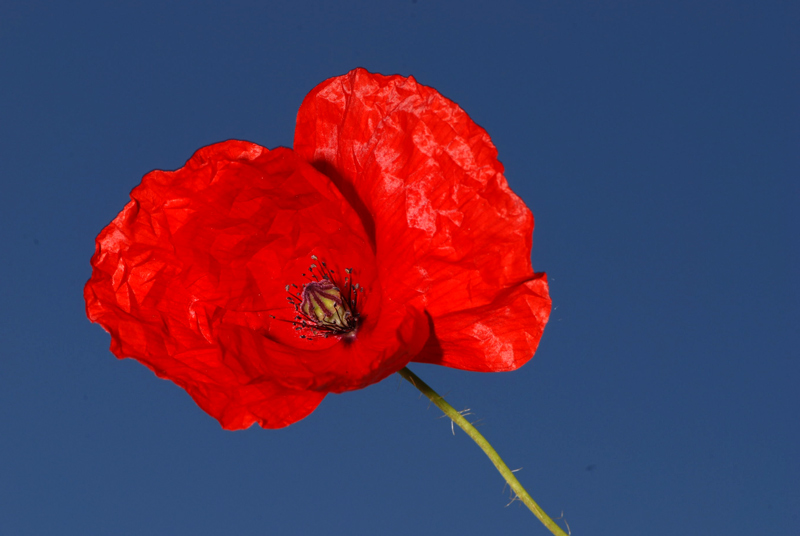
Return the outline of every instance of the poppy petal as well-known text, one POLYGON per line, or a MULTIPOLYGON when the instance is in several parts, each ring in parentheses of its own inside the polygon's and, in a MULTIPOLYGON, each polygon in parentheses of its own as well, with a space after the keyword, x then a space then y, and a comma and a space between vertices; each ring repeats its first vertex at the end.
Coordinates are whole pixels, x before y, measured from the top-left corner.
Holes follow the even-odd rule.
POLYGON ((503 291, 489 304, 471 309, 446 314, 436 318, 436 332, 413 361, 429 363, 480 372, 496 372, 514 370, 523 365, 536 352, 550 309, 550 300, 548 296, 546 277, 538 273, 533 279, 522 284, 510 287, 503 291), (439 334, 445 334, 444 340, 439 339, 439 334))
POLYGON ((322 83, 307 96, 298 113, 294 150, 332 179, 357 211, 375 248, 377 268, 387 299, 420 305, 430 317, 435 338, 415 360, 458 368, 487 371, 516 369, 532 356, 549 315, 550 299, 543 274, 534 274, 530 261, 534 218, 526 206, 509 188, 495 148, 487 134, 456 104, 411 78, 378 75, 360 68, 322 83), (503 325, 486 320, 490 317, 503 318, 503 325), (474 334, 468 335, 471 321, 474 334))
POLYGON ((357 215, 331 182, 288 149, 269 150, 252 143, 232 140, 200 149, 184 167, 174 172, 154 171, 131 193, 132 202, 98 236, 92 275, 85 289, 88 316, 112 334, 111 351, 120 358, 132 357, 186 389, 202 408, 231 430, 257 422, 266 427, 285 426, 311 412, 327 392, 359 387, 402 368, 424 346, 428 329, 417 329, 419 313, 400 303, 383 302, 372 249, 357 215), (362 291, 364 321, 355 343, 348 345, 338 338, 301 339, 296 331, 295 310, 287 298, 321 269, 325 258, 329 272, 340 277, 351 267, 362 291), (342 378, 333 373, 335 358, 348 365, 342 378))

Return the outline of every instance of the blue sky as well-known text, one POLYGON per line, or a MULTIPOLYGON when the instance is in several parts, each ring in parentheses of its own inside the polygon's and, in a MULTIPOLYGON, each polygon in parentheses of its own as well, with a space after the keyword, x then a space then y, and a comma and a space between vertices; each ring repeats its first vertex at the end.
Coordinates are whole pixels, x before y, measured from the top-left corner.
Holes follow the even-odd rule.
POLYGON ((798 316, 800 83, 798 74, 800 9, 795 2, 463 1, 404 0, 351 2, 155 2, 119 3, 5 2, 0 5, 0 169, 4 193, 0 198, 0 300, 0 535, 344 534, 357 535, 548 533, 525 508, 510 502, 502 481, 479 449, 397 376, 360 391, 328 397, 312 416, 286 429, 225 432, 180 389, 131 360, 117 361, 108 350, 109 335, 85 318, 82 294, 96 235, 126 203, 129 192, 150 169, 177 169, 201 146, 235 137, 273 147, 292 145, 295 115, 304 96, 319 82, 361 66, 378 73, 412 75, 461 105, 493 137, 510 184, 535 212, 533 265, 548 274, 555 309, 534 360, 515 373, 481 374, 420 365, 411 368, 459 409, 470 408, 486 434, 547 513, 564 516, 576 536, 634 534, 795 535, 800 525, 800 465, 798 316))

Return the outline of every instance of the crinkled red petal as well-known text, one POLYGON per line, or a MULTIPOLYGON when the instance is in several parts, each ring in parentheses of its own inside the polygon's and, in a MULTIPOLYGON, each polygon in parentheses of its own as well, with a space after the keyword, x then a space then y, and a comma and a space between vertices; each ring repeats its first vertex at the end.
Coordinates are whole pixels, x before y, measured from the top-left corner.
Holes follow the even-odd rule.
POLYGON ((432 321, 433 337, 415 360, 471 370, 490 371, 509 370, 523 365, 534 353, 551 310, 545 275, 533 273, 530 261, 533 218, 525 204, 508 188, 496 150, 487 133, 474 123, 459 106, 411 78, 377 75, 358 69, 320 84, 305 99, 298 114, 294 150, 332 179, 357 211, 374 246, 378 273, 383 285, 385 299, 423 306, 432 321))
POLYGON ((269 150, 249 142, 229 141, 200 149, 184 167, 174 172, 153 171, 131 194, 132 201, 98 237, 92 275, 85 289, 88 316, 112 334, 112 350, 118 358, 133 357, 187 390, 199 405, 229 429, 243 428, 255 422, 265 427, 283 427, 311 413, 327 392, 362 387, 402 368, 427 341, 427 325, 419 327, 421 314, 401 303, 384 302, 371 245, 358 216, 330 181, 287 149, 269 150), (364 290, 359 297, 363 319, 356 341, 349 343, 336 337, 301 339, 294 323, 296 311, 287 300, 286 284, 294 291, 310 280, 309 265, 324 262, 340 281, 349 267, 364 290))

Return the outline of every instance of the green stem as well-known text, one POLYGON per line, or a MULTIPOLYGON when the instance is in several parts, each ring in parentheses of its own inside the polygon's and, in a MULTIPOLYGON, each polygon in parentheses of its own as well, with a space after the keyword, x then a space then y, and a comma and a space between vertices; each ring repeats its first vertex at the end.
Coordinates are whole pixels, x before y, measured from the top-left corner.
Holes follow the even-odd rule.
POLYGON ((538 505, 520 483, 512 472, 490 444, 477 430, 477 429, 427 384, 406 367, 398 373, 418 389, 426 396, 473 439, 489 458, 517 496, 552 533, 557 536, 568 536, 538 505))

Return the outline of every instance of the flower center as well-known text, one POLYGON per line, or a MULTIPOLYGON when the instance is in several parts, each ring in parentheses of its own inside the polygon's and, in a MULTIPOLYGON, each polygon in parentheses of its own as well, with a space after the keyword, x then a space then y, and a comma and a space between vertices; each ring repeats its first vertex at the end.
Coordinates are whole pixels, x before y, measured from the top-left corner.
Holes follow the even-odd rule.
MULTIPOLYGON (((347 340, 354 340, 359 324, 359 317, 357 309, 359 291, 363 293, 363 287, 353 283, 352 268, 345 269, 346 275, 343 284, 344 293, 337 283, 334 270, 328 268, 323 260, 319 268, 316 263, 310 265, 309 269, 311 281, 300 287, 295 284, 286 285, 286 290, 290 295, 286 298, 294 307, 296 315, 292 323, 302 339, 312 340, 316 337, 340 336, 347 340)), ((312 260, 318 261, 318 257, 311 255, 312 260)))
POLYGON ((355 329, 356 321, 349 306, 343 298, 340 289, 327 279, 311 282, 303 287, 300 309, 304 316, 312 321, 319 327, 332 332, 349 332, 355 329))

